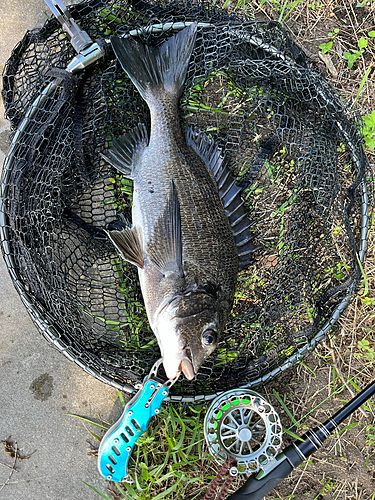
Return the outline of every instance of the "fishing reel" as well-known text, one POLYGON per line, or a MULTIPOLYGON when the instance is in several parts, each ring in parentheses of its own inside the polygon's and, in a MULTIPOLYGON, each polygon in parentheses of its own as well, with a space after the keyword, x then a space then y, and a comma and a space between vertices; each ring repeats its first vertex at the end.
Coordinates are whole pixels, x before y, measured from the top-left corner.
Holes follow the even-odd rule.
POLYGON ((222 465, 230 457, 236 460, 237 465, 230 468, 230 475, 245 474, 252 474, 262 470, 268 469, 275 459, 282 445, 282 428, 279 416, 274 409, 262 396, 255 392, 247 389, 235 389, 223 393, 214 400, 206 415, 204 423, 204 432, 209 451, 218 464, 222 465))

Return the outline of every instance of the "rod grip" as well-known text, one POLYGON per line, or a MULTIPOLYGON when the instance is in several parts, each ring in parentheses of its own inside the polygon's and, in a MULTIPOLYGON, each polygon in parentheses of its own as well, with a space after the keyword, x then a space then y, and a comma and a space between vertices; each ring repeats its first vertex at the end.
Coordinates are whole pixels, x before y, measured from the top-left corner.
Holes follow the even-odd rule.
POLYGON ((293 467, 286 458, 271 472, 263 479, 256 479, 255 477, 251 477, 240 489, 229 497, 228 500, 261 500, 289 475, 293 469, 293 467))

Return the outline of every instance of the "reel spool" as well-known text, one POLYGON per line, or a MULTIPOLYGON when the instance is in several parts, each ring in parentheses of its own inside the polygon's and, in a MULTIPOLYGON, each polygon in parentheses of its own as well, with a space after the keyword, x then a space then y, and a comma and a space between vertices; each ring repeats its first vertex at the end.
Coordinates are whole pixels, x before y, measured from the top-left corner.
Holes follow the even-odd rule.
POLYGON ((204 432, 209 451, 218 464, 222 465, 229 456, 237 460, 237 466, 230 469, 232 475, 248 473, 253 474, 264 468, 277 456, 282 444, 282 428, 279 416, 274 409, 259 393, 246 389, 236 389, 225 392, 215 399, 207 412, 204 423, 204 432))

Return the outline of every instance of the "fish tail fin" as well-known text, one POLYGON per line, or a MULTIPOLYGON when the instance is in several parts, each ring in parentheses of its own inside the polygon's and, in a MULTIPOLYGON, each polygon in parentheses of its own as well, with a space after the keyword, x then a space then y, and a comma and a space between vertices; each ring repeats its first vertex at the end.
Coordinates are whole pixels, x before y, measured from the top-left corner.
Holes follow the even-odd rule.
POLYGON ((114 52, 122 67, 126 72, 142 96, 147 101, 157 89, 159 92, 164 88, 165 93, 175 94, 178 99, 181 92, 186 76, 188 65, 195 43, 197 27, 197 23, 195 22, 189 26, 170 38, 159 47, 153 47, 142 44, 135 41, 130 38, 126 39, 116 36, 111 37, 111 41, 114 52))

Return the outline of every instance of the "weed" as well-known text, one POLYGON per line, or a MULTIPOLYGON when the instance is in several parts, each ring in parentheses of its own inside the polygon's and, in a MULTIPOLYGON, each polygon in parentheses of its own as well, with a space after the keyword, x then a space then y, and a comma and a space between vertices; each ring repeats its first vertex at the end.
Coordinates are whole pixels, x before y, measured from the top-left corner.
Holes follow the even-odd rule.
MULTIPOLYGON (((296 0, 292 2, 288 2, 287 0, 271 0, 270 4, 271 4, 275 12, 279 13, 278 23, 279 21, 282 25, 292 12, 298 5, 305 0, 296 0)), ((259 7, 262 7, 266 2, 266 0, 262 0, 259 7)), ((313 2, 314 8, 315 8, 320 5, 313 2)))
POLYGON ((372 64, 370 64, 360 84, 355 101, 354 102, 354 106, 355 106, 357 102, 365 84, 367 80, 372 67, 372 64))
POLYGON ((359 51, 358 49, 351 49, 350 48, 351 52, 345 52, 344 51, 343 56, 348 62, 348 67, 350 70, 353 66, 355 61, 360 58, 365 51, 365 49, 368 45, 368 41, 363 37, 362 36, 358 42, 359 51))
POLYGON ((276 398, 286 413, 289 417, 294 426, 295 425, 299 424, 298 423, 290 411, 287 407, 285 403, 286 395, 284 395, 284 398, 281 397, 278 392, 274 389, 273 388, 273 393, 276 398))
POLYGON ((111 328, 120 331, 126 329, 131 333, 130 337, 125 341, 121 341, 124 345, 124 349, 130 350, 149 349, 156 345, 157 340, 153 333, 149 324, 145 307, 140 297, 137 293, 133 286, 129 286, 129 279, 124 271, 129 264, 118 259, 113 262, 113 266, 118 276, 118 287, 124 298, 122 305, 126 318, 123 322, 115 325, 111 328))
POLYGON ((337 435, 343 434, 344 433, 348 430, 352 428, 359 427, 361 425, 360 422, 355 422, 351 424, 349 424, 344 427, 339 431, 338 430, 337 435))
POLYGON ((354 354, 359 358, 363 357, 368 360, 371 361, 375 361, 375 348, 370 346, 370 342, 366 339, 363 339, 358 342, 358 348, 363 352, 354 354))
POLYGON ((133 10, 129 8, 114 4, 112 9, 106 8, 102 8, 98 13, 98 20, 97 33, 93 34, 95 38, 102 36, 106 36, 107 37, 117 33, 113 26, 119 25, 124 23, 132 17, 136 17, 140 21, 145 23, 148 21, 139 14, 133 10))
POLYGON ((371 446, 375 445, 375 425, 372 425, 370 424, 366 426, 366 446, 371 446))
POLYGON ((332 38, 331 39, 329 42, 320 44, 319 47, 323 55, 327 53, 331 50, 333 45, 333 41, 336 37, 338 34, 340 30, 337 28, 335 28, 333 32, 328 33, 328 37, 332 38))
POLYGON ((157 344, 157 340, 151 329, 149 324, 145 307, 139 289, 135 288, 131 277, 126 273, 126 269, 130 264, 117 258, 111 261, 113 268, 117 275, 118 279, 117 283, 112 285, 107 284, 108 287, 116 288, 122 295, 122 299, 119 304, 123 314, 121 321, 109 320, 103 317, 97 315, 86 309, 81 309, 82 312, 92 317, 98 321, 104 323, 107 331, 116 332, 120 335, 119 341, 122 345, 122 348, 129 351, 150 350, 154 349, 157 344))
POLYGON ((181 106, 189 112, 205 112, 226 115, 243 113, 241 101, 245 96, 245 93, 237 86, 235 84, 227 73, 223 71, 212 71, 204 79, 200 78, 193 85, 187 99, 181 99, 181 106), (213 105, 204 101, 204 97, 201 92, 208 86, 217 84, 218 81, 223 91, 218 95, 217 102, 213 105), (240 104, 236 103, 240 100, 240 104))
POLYGON ((314 10, 325 7, 325 4, 323 3, 317 2, 314 0, 313 2, 308 4, 308 8, 314 10))
POLYGON ((325 482, 324 483, 322 490, 319 493, 314 499, 314 500, 318 500, 322 497, 324 497, 327 493, 332 492, 333 492, 336 486, 334 481, 332 480, 334 479, 328 479, 327 482, 323 476, 323 478, 321 482, 325 482))
POLYGON ((104 498, 106 500, 111 500, 108 496, 104 494, 91 485, 83 481, 82 482, 96 493, 102 498, 104 498))
MULTIPOLYGON (((354 49, 350 49, 350 51, 345 51, 343 54, 344 59, 347 60, 348 68, 351 69, 356 61, 364 54, 368 46, 369 40, 367 37, 362 36, 357 43, 358 48, 354 49)), ((330 40, 319 45, 322 55, 324 55, 332 51, 334 39, 338 36, 340 32, 340 28, 336 28, 331 32, 327 34, 330 40)), ((368 36, 371 40, 375 38, 375 31, 368 32, 368 36)), ((365 76, 366 80, 368 78, 365 76)))
MULTIPOLYGON (((362 37, 358 40, 357 45, 358 45, 358 49, 351 49, 350 52, 345 52, 344 51, 343 56, 348 62, 348 67, 350 70, 353 66, 355 61, 361 57, 364 53, 366 49, 368 46, 368 39, 364 37, 362 37)), ((367 34, 371 39, 375 39, 375 31, 371 31, 367 34)))
POLYGON ((133 182, 131 180, 124 177, 118 173, 113 178, 109 178, 109 182, 112 184, 107 187, 107 190, 113 192, 113 198, 106 200, 105 204, 112 204, 113 208, 122 213, 125 209, 129 209, 131 207, 132 201, 133 182))
POLYGON ((375 148, 375 109, 372 113, 365 115, 362 117, 363 123, 363 133, 365 142, 369 149, 373 151, 375 148))

